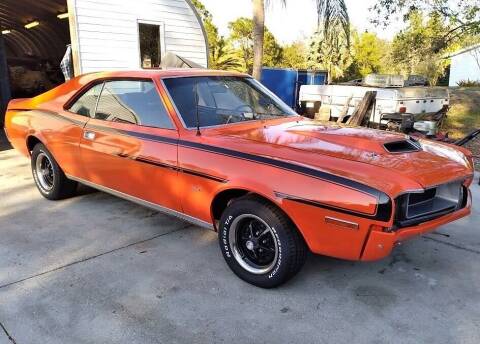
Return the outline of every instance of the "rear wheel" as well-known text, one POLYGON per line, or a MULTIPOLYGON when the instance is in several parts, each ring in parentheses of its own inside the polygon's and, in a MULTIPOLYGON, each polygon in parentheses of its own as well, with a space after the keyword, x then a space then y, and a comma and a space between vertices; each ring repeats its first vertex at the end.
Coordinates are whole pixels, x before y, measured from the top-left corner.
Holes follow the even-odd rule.
POLYGON ((68 179, 51 154, 44 145, 39 143, 33 148, 31 158, 31 164, 32 172, 37 188, 44 197, 51 200, 57 200, 66 198, 74 195, 76 190, 77 184, 76 182, 68 179))
POLYGON ((254 285, 265 288, 271 288, 281 285, 294 276, 302 267, 306 258, 306 246, 301 236, 291 221, 276 207, 260 199, 247 196, 233 201, 222 214, 219 230, 219 243, 224 257, 231 270, 240 278, 254 285))

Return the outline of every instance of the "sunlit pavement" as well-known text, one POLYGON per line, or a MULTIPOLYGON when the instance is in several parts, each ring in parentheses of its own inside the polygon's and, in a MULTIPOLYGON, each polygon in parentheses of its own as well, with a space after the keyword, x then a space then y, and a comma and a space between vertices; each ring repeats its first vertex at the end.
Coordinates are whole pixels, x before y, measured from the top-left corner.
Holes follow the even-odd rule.
MULTIPOLYGON (((438 232, 406 243, 398 248, 391 257, 377 263, 354 263, 311 255, 301 273, 285 286, 274 290, 262 290, 246 284, 233 275, 224 262, 217 245, 216 234, 108 195, 84 189, 81 196, 58 202, 44 200, 34 186, 28 161, 12 150, 0 151, 0 324, 0 343, 223 343, 480 343, 480 216, 477 205, 472 216, 441 228, 438 232)), ((480 202, 479 185, 473 187, 475 206, 480 202)))

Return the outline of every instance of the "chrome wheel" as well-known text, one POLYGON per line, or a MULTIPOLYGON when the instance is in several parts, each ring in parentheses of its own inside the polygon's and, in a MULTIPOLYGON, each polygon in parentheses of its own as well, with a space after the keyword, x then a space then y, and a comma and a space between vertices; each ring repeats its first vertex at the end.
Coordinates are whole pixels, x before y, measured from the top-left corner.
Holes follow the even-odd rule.
POLYGON ((54 185, 54 176, 55 176, 53 167, 52 163, 49 158, 44 152, 40 152, 37 157, 35 163, 35 172, 38 182, 42 189, 47 192, 51 191, 54 185))
POLYGON ((231 225, 231 229, 229 233, 229 240, 233 255, 238 263, 246 270, 254 274, 264 274, 270 272, 274 267, 278 258, 278 244, 275 231, 263 220, 259 217, 252 214, 244 214, 235 218, 231 225))

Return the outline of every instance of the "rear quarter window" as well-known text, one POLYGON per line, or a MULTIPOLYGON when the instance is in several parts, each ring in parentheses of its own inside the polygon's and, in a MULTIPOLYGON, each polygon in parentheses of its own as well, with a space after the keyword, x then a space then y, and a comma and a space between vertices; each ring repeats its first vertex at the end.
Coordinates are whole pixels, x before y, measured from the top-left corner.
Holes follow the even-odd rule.
POLYGON ((103 83, 93 86, 80 96, 68 109, 71 112, 84 116, 89 117, 93 117, 95 110, 96 104, 102 88, 103 83))

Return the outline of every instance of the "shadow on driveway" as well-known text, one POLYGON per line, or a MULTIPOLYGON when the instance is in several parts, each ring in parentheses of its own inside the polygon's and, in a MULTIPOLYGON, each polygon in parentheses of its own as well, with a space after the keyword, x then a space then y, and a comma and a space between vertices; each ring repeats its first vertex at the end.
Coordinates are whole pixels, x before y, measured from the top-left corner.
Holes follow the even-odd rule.
POLYGON ((0 151, 4 151, 7 150, 12 149, 12 147, 8 141, 7 139, 4 131, 2 127, 2 130, 0 130, 0 151))

